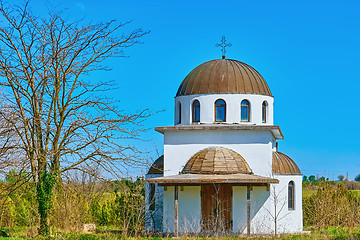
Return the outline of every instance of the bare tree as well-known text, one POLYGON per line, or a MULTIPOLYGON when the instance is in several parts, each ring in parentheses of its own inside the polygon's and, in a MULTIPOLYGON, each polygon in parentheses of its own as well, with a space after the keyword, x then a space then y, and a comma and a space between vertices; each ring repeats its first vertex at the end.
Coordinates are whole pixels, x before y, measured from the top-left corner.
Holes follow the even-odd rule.
POLYGON ((106 94, 113 87, 111 82, 99 80, 93 81, 87 80, 86 76, 94 71, 111 70, 102 62, 110 57, 123 57, 123 49, 139 43, 139 38, 148 32, 139 29, 126 33, 121 32, 124 25, 115 21, 93 24, 84 24, 80 21, 71 22, 63 17, 61 12, 50 12, 46 17, 39 17, 32 13, 27 2, 21 6, 10 6, 1 1, 0 6, 1 17, 0 30, 0 82, 6 97, 6 104, 1 105, 0 116, 6 123, 0 131, 13 131, 15 136, 19 139, 19 143, 13 146, 20 154, 25 166, 36 186, 40 223, 39 234, 49 235, 49 216, 52 205, 52 197, 56 181, 60 180, 63 173, 70 170, 86 171, 94 166, 99 166, 108 171, 117 172, 128 165, 132 165, 139 160, 139 151, 134 147, 126 146, 122 140, 138 138, 143 129, 141 123, 150 113, 146 110, 131 114, 124 114, 106 94))
POLYGON ((264 208, 269 215, 271 219, 274 223, 274 233, 275 237, 278 233, 278 230, 281 219, 282 220, 287 217, 290 213, 291 212, 287 212, 283 213, 284 210, 286 210, 287 202, 288 204, 286 195, 284 195, 285 187, 278 191, 277 190, 276 186, 272 186, 272 190, 270 193, 270 197, 271 205, 270 209, 266 207, 264 207, 264 208))

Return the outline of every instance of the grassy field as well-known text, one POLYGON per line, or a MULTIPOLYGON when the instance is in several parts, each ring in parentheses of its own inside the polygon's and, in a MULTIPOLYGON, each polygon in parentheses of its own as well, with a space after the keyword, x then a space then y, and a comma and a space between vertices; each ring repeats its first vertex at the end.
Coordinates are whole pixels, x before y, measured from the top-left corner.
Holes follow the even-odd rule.
MULTIPOLYGON (((360 239, 360 227, 350 228, 338 227, 334 227, 321 231, 312 231, 310 234, 296 235, 266 236, 253 236, 249 238, 245 236, 221 237, 201 237, 181 236, 174 239, 194 239, 205 240, 218 239, 225 240, 246 239, 255 239, 298 240, 322 239, 335 240, 360 239)), ((109 240, 122 239, 144 239, 153 240, 168 239, 172 239, 172 237, 146 237, 142 236, 125 238, 119 234, 109 233, 86 234, 76 233, 56 233, 52 236, 48 238, 36 237, 29 237, 23 234, 25 229, 18 229, 19 232, 13 232, 12 235, 14 237, 0 237, 0 240, 4 240, 33 239, 39 239, 79 240, 101 240, 105 239, 109 240)))
POLYGON ((351 192, 356 194, 358 198, 359 197, 360 199, 360 190, 348 190, 351 192))
MULTIPOLYGON (((311 195, 316 194, 316 191, 318 190, 311 190, 303 189, 303 197, 310 197, 311 195)), ((348 190, 351 192, 357 195, 357 197, 359 197, 360 199, 360 190, 348 190)))

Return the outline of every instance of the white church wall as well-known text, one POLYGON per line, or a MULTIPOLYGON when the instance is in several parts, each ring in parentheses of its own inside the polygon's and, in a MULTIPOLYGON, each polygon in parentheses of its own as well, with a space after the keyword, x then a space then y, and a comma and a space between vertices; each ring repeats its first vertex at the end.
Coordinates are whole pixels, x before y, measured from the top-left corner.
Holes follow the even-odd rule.
POLYGON ((179 216, 179 232, 186 233, 195 233, 200 232, 201 210, 201 198, 200 194, 201 188, 200 186, 184 186, 182 192, 179 186, 178 204, 179 216))
POLYGON ((188 125, 192 124, 192 119, 191 115, 192 109, 192 103, 197 99, 200 103, 200 123, 215 123, 215 109, 214 105, 216 100, 223 99, 226 103, 226 123, 250 124, 263 125, 273 125, 273 108, 274 98, 270 96, 263 95, 249 94, 206 94, 204 95, 191 95, 179 96, 175 98, 175 118, 174 124, 177 125, 178 121, 179 113, 177 105, 179 101, 181 104, 181 125, 188 125), (241 101, 247 99, 250 103, 250 122, 241 122, 240 117, 240 107, 241 101), (267 119, 266 123, 262 123, 262 104, 264 100, 268 103, 267 114, 267 119))
MULTIPOLYGON (((251 192, 251 233, 256 234, 267 234, 271 232, 271 227, 272 223, 271 219, 268 218, 268 211, 271 210, 270 193, 271 192, 266 190, 266 187, 262 186, 254 186, 252 191, 251 192)), ((245 227, 245 231, 242 233, 246 233, 247 229, 245 227)))
POLYGON ((166 188, 166 192, 164 188, 163 207, 163 232, 166 233, 173 233, 174 231, 174 188, 173 186, 169 186, 167 187, 166 188))
MULTIPOLYGON (((155 210, 150 210, 150 200, 151 202, 150 195, 150 183, 149 183, 145 181, 145 227, 146 231, 161 231, 162 229, 163 217, 163 187, 158 186, 158 184, 155 184, 155 210)), ((152 178, 160 177, 164 176, 161 174, 146 174, 145 176, 145 180, 152 178)))
MULTIPOLYGON (((270 191, 266 191, 266 187, 258 186, 254 186, 250 194, 250 206, 251 234, 266 234, 271 233, 272 223, 268 217, 268 210, 272 209, 269 201, 270 197, 270 191)), ((233 232, 247 234, 247 186, 233 186, 233 232)))
POLYGON ((274 192, 279 195, 280 201, 278 207, 285 203, 284 211, 279 212, 278 217, 280 219, 278 222, 278 232, 285 232, 289 233, 296 232, 303 232, 303 222, 302 199, 302 175, 274 175, 274 178, 279 179, 280 183, 274 186, 276 187, 271 189, 273 196, 274 192), (294 210, 288 210, 288 185, 290 181, 294 181, 294 210))
MULTIPOLYGON (((270 187, 270 191, 266 191, 266 187, 256 187, 254 186, 251 192, 251 234, 272 234, 275 230, 275 216, 277 217, 277 233, 288 233, 303 232, 302 199, 302 175, 276 175, 271 177, 273 177, 279 180, 280 184, 272 184, 270 187), (294 210, 288 210, 288 183, 293 180, 295 184, 295 206, 294 210), (277 203, 277 209, 275 214, 275 203, 277 203), (275 196, 279 200, 275 201, 275 196)), ((246 187, 234 186, 233 189, 233 232, 246 234, 247 230, 247 221, 246 216, 247 211, 246 192, 246 187)))
MULTIPOLYGON (((184 233, 193 233, 200 232, 201 210, 201 199, 200 195, 201 187, 199 186, 184 186, 182 190, 179 186, 178 197, 178 222, 179 232, 184 233)), ((168 186, 166 191, 164 191, 164 208, 163 231, 167 233, 174 233, 174 186, 168 186)))
POLYGON ((189 159, 196 153, 206 148, 213 146, 225 147, 233 150, 240 154, 247 162, 254 173, 258 175, 267 176, 271 173, 273 137, 270 131, 189 131, 183 131, 181 132, 168 132, 164 133, 164 176, 177 175, 183 168, 189 159))
POLYGON ((233 226, 233 232, 238 233, 245 231, 247 224, 247 191, 246 186, 233 186, 233 206, 232 210, 233 226))

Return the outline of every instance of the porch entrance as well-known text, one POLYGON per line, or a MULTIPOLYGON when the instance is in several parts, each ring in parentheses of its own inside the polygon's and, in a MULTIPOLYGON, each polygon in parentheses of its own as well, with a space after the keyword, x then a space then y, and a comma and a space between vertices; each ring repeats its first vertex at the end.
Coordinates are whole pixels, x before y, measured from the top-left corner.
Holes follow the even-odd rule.
POLYGON ((232 229, 232 185, 214 184, 210 184, 208 185, 201 185, 201 230, 204 232, 212 231, 221 233, 222 232, 230 232, 232 229))

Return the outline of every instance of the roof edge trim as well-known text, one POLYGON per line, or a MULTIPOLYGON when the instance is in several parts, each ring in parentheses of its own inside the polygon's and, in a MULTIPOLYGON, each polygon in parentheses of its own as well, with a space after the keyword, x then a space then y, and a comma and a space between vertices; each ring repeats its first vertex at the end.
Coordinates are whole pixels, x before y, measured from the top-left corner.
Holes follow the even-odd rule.
POLYGON ((248 130, 267 131, 271 131, 275 139, 284 139, 284 137, 281 131, 279 126, 273 125, 252 125, 232 124, 198 124, 194 125, 183 125, 169 126, 155 127, 155 131, 156 131, 163 134, 166 132, 192 131, 198 131, 221 130, 226 131, 235 130, 248 130))

